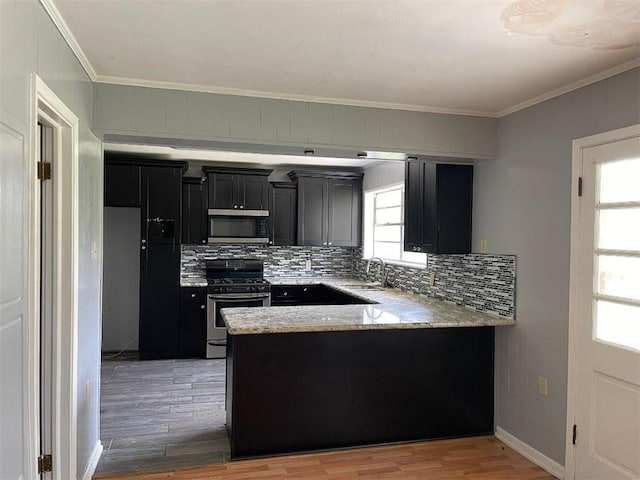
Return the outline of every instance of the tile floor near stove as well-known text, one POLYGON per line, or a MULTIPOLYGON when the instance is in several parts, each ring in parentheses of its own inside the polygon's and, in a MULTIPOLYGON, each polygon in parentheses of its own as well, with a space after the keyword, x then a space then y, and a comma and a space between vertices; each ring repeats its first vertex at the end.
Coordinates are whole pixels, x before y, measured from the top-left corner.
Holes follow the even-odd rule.
POLYGON ((225 360, 173 360, 139 361, 135 354, 125 354, 115 358, 103 357, 101 377, 101 439, 104 450, 96 472, 97 475, 109 473, 152 471, 222 462, 229 458, 229 446, 225 428, 224 394, 225 390, 225 360))

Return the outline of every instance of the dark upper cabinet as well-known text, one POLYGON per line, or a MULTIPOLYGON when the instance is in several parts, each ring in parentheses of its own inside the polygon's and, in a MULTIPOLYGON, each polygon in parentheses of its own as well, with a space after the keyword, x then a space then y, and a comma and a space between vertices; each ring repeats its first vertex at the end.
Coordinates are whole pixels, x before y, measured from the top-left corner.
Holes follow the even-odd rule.
POLYGON ((361 242, 362 196, 362 173, 356 173, 302 171, 293 171, 288 174, 298 185, 298 212, 297 239, 299 245, 334 246, 359 246, 361 242))
POLYGON ((294 183, 278 182, 270 183, 269 194, 270 228, 270 244, 287 246, 296 245, 297 235, 297 187, 294 183))
POLYGON ((208 178, 208 208, 215 209, 262 210, 268 210, 268 176, 273 170, 257 169, 242 169, 222 167, 202 167, 208 178))
POLYGON ((207 206, 208 188, 206 179, 199 177, 183 177, 182 182, 182 244, 203 244, 207 243, 207 206))
POLYGON ((104 173, 104 206, 115 207, 140 207, 140 166, 105 162, 104 173))
POLYGON ((410 251, 437 254, 464 254, 471 252, 472 195, 473 189, 473 165, 436 164, 432 162, 408 161, 405 168, 405 234, 404 251, 410 251))
POLYGON ((340 179, 329 179, 328 186, 328 244, 334 246, 359 246, 361 243, 362 180, 340 179))
POLYGON ((182 169, 176 168, 150 166, 141 168, 142 204, 142 238, 149 244, 164 244, 179 245, 181 241, 181 215, 182 169))

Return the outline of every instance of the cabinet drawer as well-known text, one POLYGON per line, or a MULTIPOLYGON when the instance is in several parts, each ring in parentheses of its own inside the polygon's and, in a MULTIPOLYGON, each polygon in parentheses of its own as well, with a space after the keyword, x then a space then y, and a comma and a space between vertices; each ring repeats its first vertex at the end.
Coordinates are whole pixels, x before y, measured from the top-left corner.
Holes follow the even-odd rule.
POLYGON ((181 302, 186 303, 197 303, 206 304, 207 297, 206 294, 206 288, 200 287, 182 287, 181 290, 181 302))

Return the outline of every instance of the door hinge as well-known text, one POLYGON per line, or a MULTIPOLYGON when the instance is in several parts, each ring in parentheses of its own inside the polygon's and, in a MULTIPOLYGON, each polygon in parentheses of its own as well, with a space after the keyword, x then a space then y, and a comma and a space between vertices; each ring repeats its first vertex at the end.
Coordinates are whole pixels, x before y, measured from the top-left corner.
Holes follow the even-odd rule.
POLYGON ((41 474, 47 472, 52 472, 52 455, 48 454, 49 455, 40 455, 37 460, 38 466, 38 474, 41 474))
POLYGON ((572 444, 575 445, 576 445, 577 437, 577 425, 574 424, 573 426, 572 437, 572 444))
POLYGON ((50 180, 51 178, 51 163, 47 162, 38 162, 37 165, 37 178, 40 180, 50 180))
POLYGON ((578 177, 578 196, 582 196, 582 192, 583 188, 582 189, 583 181, 582 177, 578 177))

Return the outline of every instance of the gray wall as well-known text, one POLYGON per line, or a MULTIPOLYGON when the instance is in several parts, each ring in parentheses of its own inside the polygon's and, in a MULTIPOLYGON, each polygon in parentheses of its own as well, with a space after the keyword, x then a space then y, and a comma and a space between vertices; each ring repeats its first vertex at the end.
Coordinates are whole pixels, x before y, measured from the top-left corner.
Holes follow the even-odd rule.
POLYGON ((104 207, 104 253, 102 338, 102 351, 138 350, 140 271, 140 208, 126 208, 104 207))
MULTIPOLYGON (((13 198, 25 198, 28 179, 25 173, 29 156, 29 109, 30 91, 29 74, 36 71, 47 84, 80 119, 79 144, 79 235, 78 370, 78 471, 80 476, 84 472, 91 453, 99 440, 100 301, 102 257, 102 149, 100 141, 91 133, 93 86, 77 60, 40 4, 37 0, 1 0, 0 5, 0 124, 22 138, 23 148, 15 155, 11 155, 6 144, 0 145, 0 162, 11 162, 23 172, 22 183, 13 181, 10 176, 0 175, 0 191, 9 192, 13 198), (90 393, 85 396, 85 387, 88 383, 90 393)), ((36 320, 29 317, 26 301, 26 279, 17 277, 7 278, 13 259, 0 255, 1 291, 11 282, 22 287, 21 301, 12 306, 25 324, 20 336, 23 342, 22 357, 12 359, 13 365, 28 364, 27 329, 36 320)), ((10 229, 13 238, 19 239, 16 254, 26 263, 28 238, 21 233, 29 214, 25 202, 2 204, 2 209, 14 207, 20 210, 13 213, 18 220, 2 224, 2 229, 10 229)), ((20 368, 0 370, 0 385, 12 385, 16 383, 15 375, 20 375, 20 368)), ((19 452, 21 446, 15 444, 17 435, 9 445, 3 435, 0 454, 6 451, 19 452)), ((26 403, 25 391, 17 391, 12 393, 26 403)), ((8 246, 3 242, 0 248, 4 251, 8 246)), ((24 263, 23 274, 28 270, 24 263)))
POLYGON ((479 163, 475 168, 474 203, 474 251, 479 251, 480 239, 487 239, 489 252, 515 254, 517 258, 516 328, 496 329, 496 424, 559 463, 564 465, 566 404, 569 282, 572 140, 578 138, 634 124, 640 123, 640 83, 639 70, 635 69, 502 118, 499 125, 499 160, 479 163), (548 377, 548 398, 537 394, 537 375, 548 377))
POLYGON ((492 118, 440 114, 268 99, 106 84, 95 84, 94 127, 98 133, 139 137, 189 139, 264 145, 325 147, 340 148, 349 150, 372 149, 420 154, 480 158, 497 158, 497 120, 492 118))
POLYGON ((405 165, 404 162, 392 161, 387 161, 364 169, 363 190, 365 192, 399 184, 404 182, 405 165))

